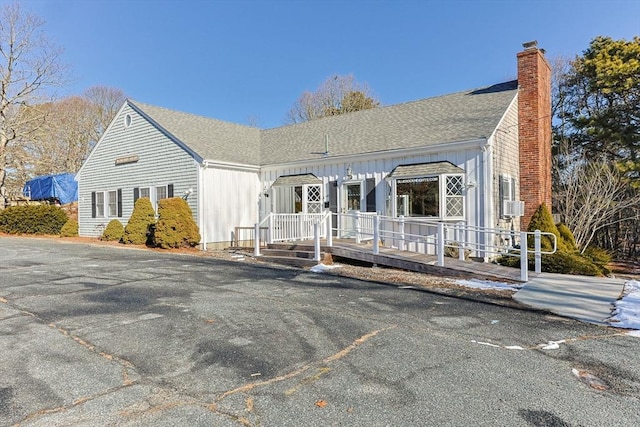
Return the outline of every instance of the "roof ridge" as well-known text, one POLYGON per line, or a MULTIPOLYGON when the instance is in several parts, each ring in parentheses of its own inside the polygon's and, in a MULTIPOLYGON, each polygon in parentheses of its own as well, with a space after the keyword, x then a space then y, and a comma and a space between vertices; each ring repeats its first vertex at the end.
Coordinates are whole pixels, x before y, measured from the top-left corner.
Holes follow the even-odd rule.
POLYGON ((260 130, 262 129, 253 126, 241 124, 236 122, 229 121, 206 116, 199 114, 188 112, 178 110, 161 106, 146 103, 131 99, 127 99, 127 101, 139 107, 144 111, 145 107, 149 107, 158 109, 163 110, 169 113, 175 114, 186 115, 194 117, 200 118, 214 122, 222 123, 232 125, 239 126, 244 128, 260 130))
POLYGON ((270 130, 281 129, 287 127, 294 127, 311 123, 319 123, 322 121, 335 120, 339 117, 347 116, 352 117, 356 115, 369 112, 376 109, 377 111, 414 104, 430 100, 434 100, 447 97, 464 94, 479 94, 488 89, 500 86, 505 86, 516 83, 516 87, 512 89, 502 89, 505 90, 513 90, 517 89, 517 80, 513 80, 505 81, 489 85, 482 86, 470 89, 447 93, 394 104, 385 105, 369 109, 361 110, 333 116, 327 116, 316 119, 298 123, 287 124, 272 128, 260 129, 261 132, 270 130))

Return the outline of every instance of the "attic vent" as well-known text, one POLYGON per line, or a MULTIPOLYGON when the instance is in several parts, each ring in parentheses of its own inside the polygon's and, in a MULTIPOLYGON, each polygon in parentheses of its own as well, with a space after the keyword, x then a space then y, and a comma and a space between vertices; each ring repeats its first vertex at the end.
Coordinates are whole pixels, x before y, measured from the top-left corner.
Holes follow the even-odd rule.
POLYGON ((132 118, 130 114, 126 114, 124 118, 124 124, 125 128, 129 128, 130 127, 132 122, 132 118))

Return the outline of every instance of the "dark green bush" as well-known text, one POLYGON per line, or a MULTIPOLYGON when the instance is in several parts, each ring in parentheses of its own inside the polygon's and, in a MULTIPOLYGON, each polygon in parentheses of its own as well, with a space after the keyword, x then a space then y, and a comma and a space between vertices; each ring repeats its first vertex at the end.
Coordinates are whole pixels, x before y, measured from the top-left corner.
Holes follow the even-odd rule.
POLYGON ((612 255, 605 250, 594 246, 589 246, 583 254, 583 256, 599 267, 603 272, 606 275, 610 274, 610 270, 607 265, 612 261, 612 255))
MULTIPOLYGON (((542 255, 541 262, 541 268, 543 272, 566 274, 584 275, 591 276, 601 276, 607 273, 578 253, 562 252, 558 252, 550 255, 542 255)), ((499 264, 520 269, 520 258, 513 256, 504 256, 496 260, 499 264)), ((529 270, 534 270, 535 266, 535 258, 533 254, 529 254, 528 259, 528 266, 529 270)))
POLYGON ((120 221, 116 219, 114 219, 109 222, 102 235, 100 240, 109 241, 120 241, 124 234, 124 227, 120 221))
POLYGON ((193 247, 199 243, 200 239, 199 229, 193 218, 192 212, 186 201, 181 198, 161 199, 158 204, 158 221, 155 227, 153 235, 155 245, 162 248, 193 247))
MULTIPOLYGON (((563 244, 560 233, 553 220, 553 218, 549 210, 545 204, 541 204, 533 215, 528 227, 527 232, 533 232, 538 229, 542 232, 548 232, 553 233, 556 237, 558 251, 566 250, 566 246, 563 244)), ((549 236, 543 235, 541 238, 541 247, 542 251, 549 251, 553 250, 553 239, 549 236)), ((534 237, 530 234, 528 247, 533 248, 534 246, 534 237)))
POLYGON ((60 207, 52 205, 23 205, 8 208, 0 212, 0 231, 11 234, 38 234, 59 235, 62 228, 68 219, 67 215, 60 207))
MULTIPOLYGON (((592 256, 579 254, 573 235, 567 226, 563 224, 555 225, 550 213, 543 203, 538 209, 532 218, 527 231, 532 232, 538 230, 555 234, 557 239, 557 250, 555 254, 541 255, 541 268, 543 272, 596 276, 608 275, 610 271, 605 266, 611 260, 600 251, 594 251, 592 256)), ((502 256, 497 260, 498 264, 520 268, 520 258, 513 256, 502 256)), ((535 269, 535 257, 532 253, 534 245, 534 237, 529 235, 528 242, 529 253, 528 264, 530 270, 535 269)), ((542 236, 541 241, 541 251, 551 251, 553 247, 552 237, 542 236)))
POLYGON ((571 231, 566 224, 561 223, 557 225, 557 227, 561 239, 565 247, 570 251, 576 251, 578 250, 573 233, 571 231))
POLYGON ((122 237, 122 242, 126 244, 135 244, 139 245, 151 243, 151 229, 155 222, 155 212, 149 198, 139 198, 136 202, 131 216, 127 224, 124 229, 124 233, 122 237))
POLYGON ((78 222, 74 219, 69 219, 63 226, 60 232, 60 237, 77 237, 79 232, 79 227, 78 222))

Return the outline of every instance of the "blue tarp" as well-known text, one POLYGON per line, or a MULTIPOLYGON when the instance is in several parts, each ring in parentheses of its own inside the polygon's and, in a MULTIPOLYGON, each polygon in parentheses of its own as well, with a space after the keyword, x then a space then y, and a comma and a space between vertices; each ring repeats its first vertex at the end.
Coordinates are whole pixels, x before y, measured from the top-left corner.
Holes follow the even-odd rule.
POLYGON ((57 199, 62 204, 70 203, 78 200, 78 190, 77 183, 74 178, 74 174, 68 173, 63 174, 42 176, 34 178, 26 182, 23 190, 23 194, 33 200, 44 200, 57 199))

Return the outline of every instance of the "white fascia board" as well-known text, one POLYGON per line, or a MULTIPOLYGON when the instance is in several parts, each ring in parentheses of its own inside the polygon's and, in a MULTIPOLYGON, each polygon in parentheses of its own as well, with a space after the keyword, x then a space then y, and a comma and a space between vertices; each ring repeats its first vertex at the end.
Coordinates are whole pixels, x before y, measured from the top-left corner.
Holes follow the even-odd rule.
POLYGON ((277 170, 282 168, 314 166, 324 164, 329 164, 349 162, 353 162, 361 160, 376 160, 385 159, 391 157, 400 157, 430 153, 445 151, 460 150, 471 148, 481 148, 488 142, 484 136, 476 139, 470 140, 444 143, 440 144, 409 148, 396 149, 342 156, 331 156, 314 159, 275 164, 263 165, 261 169, 265 171, 277 170))
POLYGON ((166 136, 192 156, 198 163, 202 163, 204 159, 197 153, 186 144, 179 139, 170 132, 164 128, 157 122, 144 112, 144 110, 134 104, 134 101, 130 102, 127 100, 131 108, 139 114, 166 136))
POLYGON ((116 120, 122 112, 127 105, 129 101, 127 98, 122 105, 99 139, 83 163, 81 167, 75 175, 74 177, 75 181, 78 181, 78 177, 83 170, 85 166, 96 150, 96 148, 100 145, 102 141, 108 133, 116 120))
MULTIPOLYGON (((492 145, 496 138, 496 135, 499 130, 505 132, 500 129, 502 125, 506 119, 507 114, 511 111, 512 108, 515 108, 516 113, 516 117, 518 120, 518 112, 517 108, 518 94, 516 94, 506 110, 504 112, 495 128, 488 139, 488 145, 492 145), (516 107, 513 105, 516 104, 516 107)), ((506 130, 507 133, 513 131, 512 128, 515 128, 516 133, 518 130, 518 123, 515 125, 513 125, 506 130)))
POLYGON ((248 164, 243 164, 230 162, 226 162, 213 160, 204 160, 202 163, 205 168, 219 168, 236 170, 240 171, 255 172, 260 172, 261 169, 260 166, 248 164))

